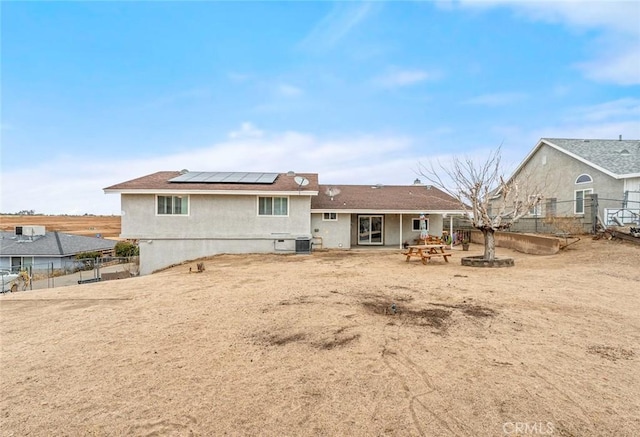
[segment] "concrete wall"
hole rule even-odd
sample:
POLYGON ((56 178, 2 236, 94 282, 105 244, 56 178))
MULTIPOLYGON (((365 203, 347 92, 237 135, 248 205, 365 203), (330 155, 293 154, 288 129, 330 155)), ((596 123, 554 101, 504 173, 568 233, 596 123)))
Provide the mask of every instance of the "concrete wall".
MULTIPOLYGON (((501 232, 496 232, 495 237, 497 247, 502 247, 512 249, 524 253, 538 255, 550 255, 558 253, 560 246, 560 241, 558 238, 536 235, 531 235, 515 233, 501 232)), ((484 237, 482 232, 475 230, 471 232, 471 243, 484 244, 484 237)))
POLYGON ((264 238, 248 240, 232 239, 187 239, 166 239, 140 240, 140 275, 146 275, 167 267, 187 261, 223 253, 230 254, 255 253, 295 253, 295 238, 291 237, 283 238, 264 238))

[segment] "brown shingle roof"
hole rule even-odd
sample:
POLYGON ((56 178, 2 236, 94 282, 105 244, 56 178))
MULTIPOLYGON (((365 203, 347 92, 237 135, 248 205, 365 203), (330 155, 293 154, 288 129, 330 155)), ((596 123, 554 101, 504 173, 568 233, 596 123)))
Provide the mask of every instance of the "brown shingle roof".
POLYGON ((319 195, 312 197, 312 210, 344 210, 397 211, 425 212, 434 211, 462 211, 459 203, 452 197, 435 187, 421 185, 399 186, 383 185, 379 186, 363 185, 319 185, 319 195))
POLYGON ((250 191, 305 192, 312 194, 318 191, 318 175, 311 173, 289 175, 288 173, 280 173, 273 184, 219 183, 197 183, 183 182, 177 183, 168 181, 180 175, 180 171, 162 171, 104 188, 105 192, 137 191, 135 190, 146 191, 153 190, 164 191, 171 190, 183 192, 186 191, 250 191), (309 184, 302 187, 301 188, 295 180, 295 176, 302 176, 309 180, 309 184))

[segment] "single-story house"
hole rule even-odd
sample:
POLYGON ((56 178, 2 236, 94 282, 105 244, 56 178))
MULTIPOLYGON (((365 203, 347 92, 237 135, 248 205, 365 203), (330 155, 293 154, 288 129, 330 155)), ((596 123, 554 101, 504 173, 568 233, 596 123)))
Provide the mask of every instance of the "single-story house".
POLYGON ((162 171, 104 188, 105 193, 116 193, 121 195, 121 238, 140 241, 140 274, 148 274, 162 268, 189 260, 222 253, 255 253, 308 252, 311 247, 346 249, 357 247, 402 247, 404 242, 412 243, 420 234, 420 214, 432 235, 442 235, 444 217, 464 213, 454 199, 438 189, 416 182, 408 186, 360 185, 320 185, 316 173, 194 172, 184 171, 162 171))
POLYGON ((514 225, 513 230, 524 231, 534 231, 533 224, 539 232, 553 232, 545 226, 545 222, 550 222, 555 217, 573 218, 583 223, 587 232, 595 223, 594 220, 602 221, 607 225, 640 223, 640 140, 625 140, 620 139, 578 139, 542 138, 518 166, 510 178, 518 177, 525 185, 538 187, 544 198, 541 204, 531 212, 527 218, 521 220, 514 225))
POLYGON ((106 239, 75 235, 58 232, 47 232, 44 226, 34 225, 30 226, 16 226, 14 232, 0 231, 0 270, 16 270, 28 268, 35 270, 47 270, 52 268, 58 270, 73 269, 79 265, 75 258, 79 254, 89 252, 99 252, 105 255, 112 255, 117 241, 106 239))
POLYGON ((413 185, 402 186, 396 185, 319 185, 319 194, 311 199, 311 222, 312 234, 316 242, 327 248, 347 248, 369 246, 401 246, 405 243, 413 244, 414 240, 419 237, 421 221, 420 216, 424 215, 424 226, 430 235, 442 236, 444 223, 443 218, 460 215, 464 213, 455 199, 437 188, 422 184, 417 179, 413 185))

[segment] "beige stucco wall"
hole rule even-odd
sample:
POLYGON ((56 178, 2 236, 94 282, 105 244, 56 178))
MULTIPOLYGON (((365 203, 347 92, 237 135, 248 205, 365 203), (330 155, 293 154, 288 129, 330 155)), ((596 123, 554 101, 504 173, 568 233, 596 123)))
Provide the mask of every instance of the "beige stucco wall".
POLYGON ((351 223, 350 214, 337 214, 337 221, 324 221, 322 213, 315 213, 311 215, 311 229, 313 237, 319 237, 314 239, 314 247, 326 249, 346 249, 350 248, 350 233, 351 223))
POLYGON ((274 234, 309 235, 310 225, 310 198, 306 196, 289 196, 289 216, 258 216, 257 196, 190 195, 189 215, 156 215, 155 195, 136 195, 122 194, 122 238, 230 238, 272 237, 274 234))
POLYGON ((628 209, 640 209, 640 177, 636 178, 630 178, 625 181, 624 190, 629 192, 628 195, 628 209))
POLYGON ((300 237, 310 237, 311 217, 309 196, 289 196, 289 216, 258 216, 257 196, 190 195, 189 215, 184 216, 178 215, 160 216, 156 214, 156 204, 155 195, 151 194, 139 195, 123 194, 121 198, 122 210, 122 238, 140 239, 140 274, 147 274, 170 265, 197 258, 222 253, 255 253, 295 251, 295 238, 300 237))
MULTIPOLYGON (((322 247, 328 249, 358 247, 357 234, 358 214, 338 214, 338 221, 323 221, 321 212, 312 214, 311 223, 312 234, 316 237, 322 237, 322 247)), ((402 242, 408 242, 412 244, 414 240, 419 237, 420 231, 412 231, 412 219, 420 216, 417 214, 402 214, 402 238, 400 238, 400 214, 382 214, 384 217, 384 245, 387 246, 401 245, 402 242)), ((427 215, 429 222, 429 234, 441 236, 442 232, 442 227, 443 219, 441 214, 427 215)), ((377 215, 375 214, 364 214, 367 215, 377 215)))
MULTIPOLYGON (((529 181, 522 185, 526 189, 526 185, 543 187, 543 191, 545 198, 557 198, 557 216, 574 215, 574 205, 572 201, 575 197, 575 191, 592 188, 599 198, 600 208, 608 207, 608 199, 621 199, 624 191, 624 181, 616 179, 577 160, 553 148, 543 144, 529 160, 521 170, 519 175, 523 181, 529 181), (589 183, 575 184, 576 179, 582 174, 588 174, 594 181, 589 183)), ((541 214, 545 216, 545 201, 543 201, 541 214)))
MULTIPOLYGON (((412 220, 419 218, 419 214, 403 214, 402 219, 402 242, 407 242, 410 244, 414 244, 414 240, 420 237, 420 231, 412 231, 412 220)), ((441 236, 443 229, 443 217, 439 214, 428 214, 424 216, 428 219, 428 234, 434 236, 441 236)), ((391 241, 395 243, 398 239, 397 232, 391 241)), ((396 220, 397 223, 400 220, 396 220)))

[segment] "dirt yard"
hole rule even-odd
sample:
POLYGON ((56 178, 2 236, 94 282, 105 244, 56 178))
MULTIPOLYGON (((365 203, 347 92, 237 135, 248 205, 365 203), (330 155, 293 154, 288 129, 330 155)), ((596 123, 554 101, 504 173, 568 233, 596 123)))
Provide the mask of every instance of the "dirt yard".
MULTIPOLYGON (((144 277, 4 295, 0 297, 1 366, 0 431, 3 436, 44 435, 168 435, 495 436, 536 435, 579 436, 638 436, 640 427, 640 248, 612 241, 584 239, 555 256, 534 256, 498 249, 499 256, 514 256, 516 267, 499 269, 461 267, 458 250, 449 264, 438 259, 425 266, 418 261, 406 262, 398 250, 318 252, 308 255, 223 255, 204 260, 206 271, 197 274, 195 262, 144 277)), ((469 254, 479 254, 481 247, 473 245, 469 254)))
POLYGON ((5 231, 13 231, 15 226, 34 225, 41 225, 45 226, 47 231, 56 231, 71 234, 95 237, 98 234, 105 238, 115 238, 119 236, 121 228, 121 216, 58 216, 36 215, 0 215, 0 230, 5 231))

